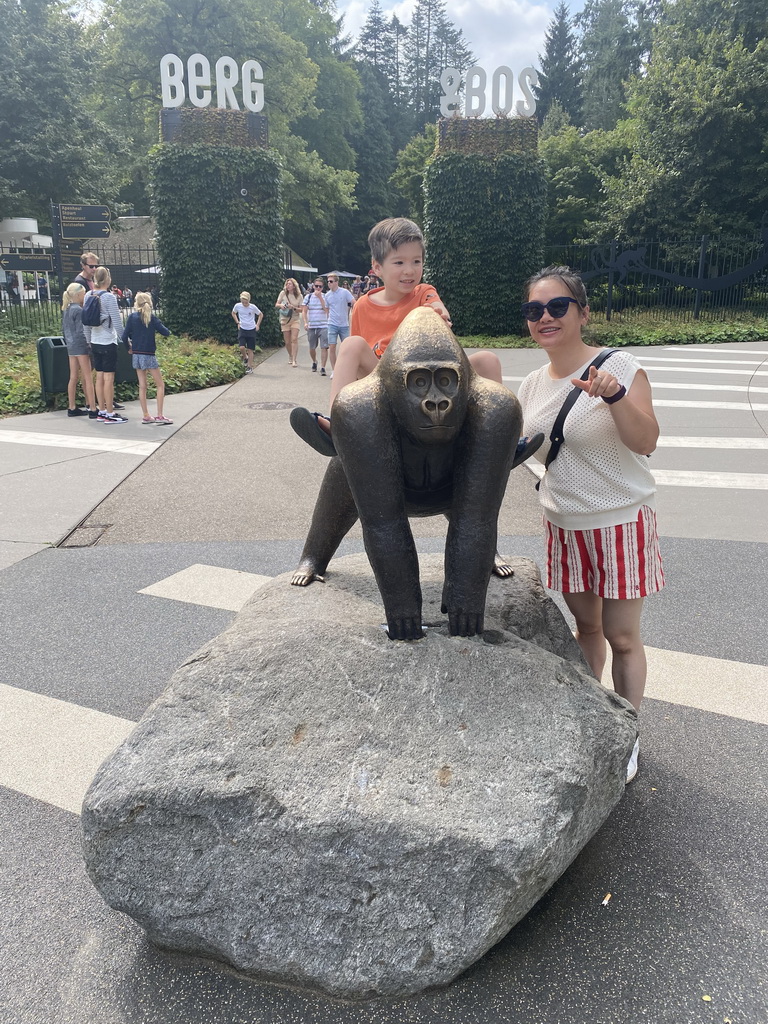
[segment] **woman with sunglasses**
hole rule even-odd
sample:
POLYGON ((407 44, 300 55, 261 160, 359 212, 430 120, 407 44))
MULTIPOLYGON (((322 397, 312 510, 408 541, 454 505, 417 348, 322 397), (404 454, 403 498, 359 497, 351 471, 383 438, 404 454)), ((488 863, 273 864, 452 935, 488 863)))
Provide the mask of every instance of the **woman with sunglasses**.
MULTIPOLYGON (((568 267, 554 266, 541 270, 528 281, 522 311, 532 337, 546 353, 549 363, 525 377, 519 395, 524 415, 524 434, 544 433, 546 439, 535 457, 545 463, 550 447, 550 433, 567 397, 575 386, 581 392, 565 418, 562 446, 544 474, 539 490, 547 539, 547 587, 561 592, 576 621, 576 639, 595 676, 600 680, 606 662, 606 640, 612 650, 612 677, 615 690, 639 710, 646 682, 646 658, 639 631, 644 597, 664 586, 654 510, 655 484, 645 458, 654 451, 659 433, 648 378, 632 354, 614 351, 598 368, 589 364, 604 350, 586 343, 581 335, 590 313, 582 279, 568 267)), ((638 738, 627 768, 627 782, 637 773, 638 738)))

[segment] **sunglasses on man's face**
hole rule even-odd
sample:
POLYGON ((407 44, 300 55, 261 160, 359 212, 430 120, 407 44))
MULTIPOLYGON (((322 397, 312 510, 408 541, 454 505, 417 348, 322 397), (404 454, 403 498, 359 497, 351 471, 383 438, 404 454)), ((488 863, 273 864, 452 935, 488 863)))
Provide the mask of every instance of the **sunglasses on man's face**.
POLYGON ((525 319, 532 322, 536 322, 540 320, 544 314, 545 310, 551 317, 558 319, 564 317, 568 311, 570 303, 573 303, 579 306, 578 301, 571 297, 564 297, 556 297, 550 300, 546 304, 536 301, 531 301, 522 304, 521 309, 522 314, 525 319))
POLYGON ((87 267, 88 269, 92 269, 94 270, 98 268, 98 265, 93 265, 87 264, 83 266, 87 267))

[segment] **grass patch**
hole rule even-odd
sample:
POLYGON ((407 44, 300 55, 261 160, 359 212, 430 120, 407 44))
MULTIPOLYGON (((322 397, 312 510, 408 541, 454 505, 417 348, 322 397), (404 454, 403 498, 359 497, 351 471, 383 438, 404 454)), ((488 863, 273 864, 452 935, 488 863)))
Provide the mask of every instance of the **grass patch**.
MULTIPOLYGON (((197 341, 171 335, 168 339, 157 338, 157 354, 166 386, 166 394, 181 393, 230 383, 243 376, 244 370, 237 346, 222 345, 213 340, 197 341)), ((51 328, 32 338, 0 335, 0 417, 42 412, 51 407, 42 401, 36 345, 36 336, 57 336, 60 332, 60 323, 55 331, 51 328)), ((115 395, 121 402, 138 399, 138 385, 134 383, 116 384, 115 395)), ((53 409, 67 408, 67 393, 59 393, 53 396, 53 409)), ((154 389, 150 378, 148 390, 150 397, 154 397, 154 389)), ((256 352, 256 359, 266 358, 269 353, 256 352)), ((84 397, 78 390, 78 402, 84 405, 84 397)))

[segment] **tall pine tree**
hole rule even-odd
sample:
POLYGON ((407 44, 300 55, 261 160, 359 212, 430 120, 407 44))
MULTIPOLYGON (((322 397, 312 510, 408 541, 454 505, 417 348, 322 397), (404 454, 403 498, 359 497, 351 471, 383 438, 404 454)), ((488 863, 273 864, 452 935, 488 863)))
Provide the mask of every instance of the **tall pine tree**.
POLYGON ((577 125, 581 123, 582 96, 581 83, 581 64, 576 40, 572 29, 573 25, 567 4, 562 0, 556 8, 546 34, 544 55, 540 55, 539 83, 534 92, 537 102, 537 117, 541 125, 553 104, 557 102, 570 121, 577 125))
POLYGON ((583 126, 587 129, 611 130, 625 114, 627 87, 631 78, 639 69, 643 44, 631 15, 631 9, 627 0, 586 0, 583 10, 575 18, 582 31, 580 44, 583 64, 583 126))

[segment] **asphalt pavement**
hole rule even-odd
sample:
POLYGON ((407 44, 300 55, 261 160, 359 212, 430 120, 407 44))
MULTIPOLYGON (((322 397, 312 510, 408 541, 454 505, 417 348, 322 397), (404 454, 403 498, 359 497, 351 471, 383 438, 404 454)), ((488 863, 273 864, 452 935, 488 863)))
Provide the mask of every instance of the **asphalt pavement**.
MULTIPOLYGON (((642 709, 641 769, 614 814, 535 909, 476 965, 447 988, 402 1001, 347 1005, 236 977, 212 964, 182 960, 151 948, 138 925, 105 906, 85 875, 79 848, 79 804, 93 772, 162 690, 177 665, 227 626, 253 589, 297 564, 325 461, 291 433, 287 415, 294 404, 324 411, 330 384, 304 364, 293 370, 281 349, 235 385, 167 398, 171 427, 143 426, 137 402, 128 404, 126 425, 104 425, 58 412, 0 421, 0 816, 0 896, 2 900, 0 1010, 1 1024, 476 1024, 766 1024, 768 1018, 766 915, 766 726, 768 722, 768 646, 765 641, 768 519, 768 342, 636 350, 652 380, 663 440, 652 459, 667 587, 645 603, 644 636, 649 652, 649 693, 642 709)), ((521 466, 512 473, 500 519, 500 550, 544 561, 533 471, 521 466)), ((511 389, 544 358, 535 350, 501 351, 505 379, 511 389)), ((420 552, 442 551, 445 524, 436 518, 413 523, 420 552)), ((343 544, 342 553, 363 549, 357 527, 343 544)), ((321 634, 326 623, 309 622, 307 628, 321 634)))

